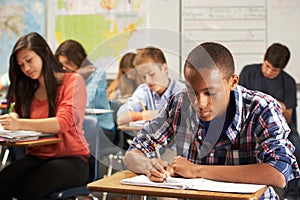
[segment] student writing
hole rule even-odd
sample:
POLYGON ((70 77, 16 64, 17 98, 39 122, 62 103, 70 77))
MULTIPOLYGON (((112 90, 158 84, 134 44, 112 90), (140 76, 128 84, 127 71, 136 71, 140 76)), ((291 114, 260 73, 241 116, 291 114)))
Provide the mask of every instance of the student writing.
POLYGON ((290 130, 282 115, 280 107, 276 100, 270 96, 260 92, 255 92, 238 85, 238 75, 234 74, 234 63, 232 55, 226 47, 217 43, 207 42, 199 45, 190 52, 186 60, 184 67, 185 84, 187 89, 178 93, 171 97, 166 105, 161 109, 157 118, 146 122, 141 130, 134 139, 125 155, 124 161, 127 167, 134 172, 145 174, 153 181, 162 182, 167 174, 171 176, 180 176, 188 178, 195 178, 200 177, 214 180, 245 183, 264 184, 270 186, 260 199, 278 199, 278 196, 272 186, 284 188, 291 179, 299 177, 299 169, 293 153, 294 147, 287 138, 290 130), (155 156, 155 144, 162 148, 175 140, 177 155, 165 170, 161 164, 155 156))
POLYGON ((48 194, 55 191, 84 184, 88 177, 88 160, 89 154, 88 145, 83 135, 82 125, 84 119, 86 100, 86 90, 83 78, 78 73, 64 73, 44 38, 38 34, 33 32, 19 38, 14 47, 10 59, 9 75, 11 82, 8 91, 7 101, 9 106, 12 102, 15 102, 15 111, 9 115, 0 116, 0 122, 4 129, 11 130, 30 130, 51 133, 55 136, 62 139, 60 143, 42 146, 32 147, 28 148, 26 156, 14 162, 5 168, 0 173, 0 199, 10 199, 14 197, 18 199, 27 199, 36 200, 45 199, 48 194))
POLYGON ((177 81, 173 80, 168 77, 168 67, 166 59, 162 51, 155 47, 146 47, 138 50, 135 58, 133 63, 138 73, 141 77, 144 83, 140 85, 134 92, 132 96, 128 98, 127 102, 121 106, 117 114, 117 122, 119 125, 129 123, 130 121, 145 120, 151 119, 156 117, 159 109, 166 103, 168 98, 181 89, 184 88, 184 84, 177 81))

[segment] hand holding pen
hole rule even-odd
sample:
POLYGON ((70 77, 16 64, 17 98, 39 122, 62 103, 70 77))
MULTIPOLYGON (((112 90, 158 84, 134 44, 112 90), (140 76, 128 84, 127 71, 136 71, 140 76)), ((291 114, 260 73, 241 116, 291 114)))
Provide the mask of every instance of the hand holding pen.
POLYGON ((155 144, 155 150, 157 158, 160 163, 163 167, 164 171, 164 182, 167 182, 167 177, 169 177, 169 175, 167 171, 166 172, 165 167, 167 167, 167 164, 163 164, 165 163, 161 160, 161 157, 158 146, 159 145, 155 144))
POLYGON ((8 110, 8 114, 12 113, 14 111, 15 103, 16 102, 12 102, 10 105, 9 109, 8 110))
POLYGON ((147 110, 147 109, 142 100, 140 98, 139 101, 143 110, 142 113, 142 119, 145 120, 151 120, 157 117, 158 113, 158 110, 147 110))
POLYGON ((166 180, 167 174, 165 169, 164 168, 158 148, 158 147, 156 144, 155 147, 156 158, 153 158, 146 163, 146 169, 145 173, 150 180, 156 182, 165 182, 166 180))
POLYGON ((17 128, 15 128, 19 125, 17 125, 18 119, 18 114, 13 112, 14 110, 15 103, 13 103, 15 102, 11 103, 7 114, 3 115, 0 116, 0 123, 4 129, 9 130, 17 130, 17 128))

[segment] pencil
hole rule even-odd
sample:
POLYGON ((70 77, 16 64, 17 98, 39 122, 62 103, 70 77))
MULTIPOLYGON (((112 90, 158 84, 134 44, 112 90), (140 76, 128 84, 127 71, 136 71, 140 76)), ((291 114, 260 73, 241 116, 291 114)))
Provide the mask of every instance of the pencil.
POLYGON ((143 109, 143 111, 146 111, 147 110, 141 99, 139 100, 141 105, 143 109))
POLYGON ((155 150, 156 155, 158 160, 161 161, 161 160, 160 151, 159 153, 158 145, 156 144, 154 144, 155 150))
MULTIPOLYGON (((159 149, 157 144, 154 144, 154 146, 157 158, 160 163, 161 165, 162 163, 161 156, 159 150, 159 149)), ((168 176, 165 171, 164 176, 164 180, 162 181, 167 182, 168 182, 167 179, 168 176)))
POLYGON ((10 105, 9 110, 8 108, 8 113, 9 115, 12 111, 13 112, 15 104, 15 102, 12 102, 10 105))

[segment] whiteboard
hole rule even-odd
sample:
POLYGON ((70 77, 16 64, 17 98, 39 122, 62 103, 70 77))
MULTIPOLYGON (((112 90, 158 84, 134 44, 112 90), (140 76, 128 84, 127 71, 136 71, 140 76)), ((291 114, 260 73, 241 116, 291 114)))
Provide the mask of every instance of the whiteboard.
POLYGON ((278 42, 288 46, 291 52, 291 58, 285 70, 294 77, 297 83, 300 83, 300 69, 298 66, 300 63, 300 0, 225 0, 181 0, 181 31, 185 38, 181 40, 182 53, 184 57, 196 44, 208 41, 214 42, 218 42, 226 46, 233 54, 235 61, 236 73, 240 73, 241 70, 246 64, 259 63, 263 62, 263 56, 268 46, 275 42, 278 42))

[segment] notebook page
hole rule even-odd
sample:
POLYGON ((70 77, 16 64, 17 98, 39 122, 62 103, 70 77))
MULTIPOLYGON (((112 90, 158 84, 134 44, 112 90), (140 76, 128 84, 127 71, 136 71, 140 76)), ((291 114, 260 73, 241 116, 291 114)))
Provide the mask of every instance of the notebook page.
POLYGON ((236 193, 254 193, 265 186, 266 185, 247 184, 237 183, 223 182, 210 180, 202 178, 198 178, 192 179, 183 178, 167 177, 166 182, 162 182, 162 183, 150 181, 147 176, 143 175, 139 175, 131 178, 124 179, 120 182, 123 184, 137 185, 144 186, 163 187, 167 188, 182 189, 201 190, 206 191, 223 192, 236 193))

